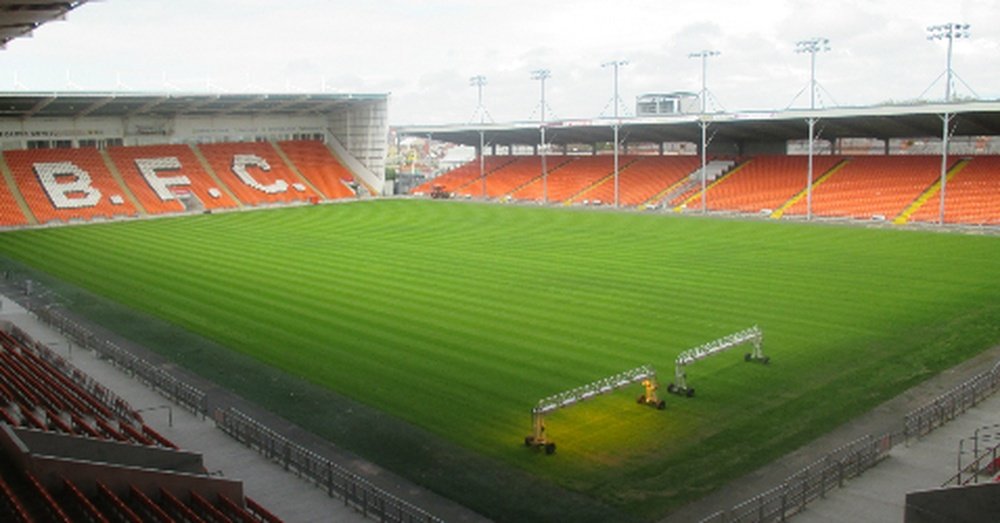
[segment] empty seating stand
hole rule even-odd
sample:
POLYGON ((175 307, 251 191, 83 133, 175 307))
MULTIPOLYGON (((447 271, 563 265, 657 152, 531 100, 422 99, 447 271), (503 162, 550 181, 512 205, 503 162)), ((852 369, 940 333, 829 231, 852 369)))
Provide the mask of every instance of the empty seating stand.
MULTIPOLYGON (((621 163, 626 167, 619 169, 619 203, 623 206, 637 206, 648 202, 698 169, 700 165, 700 158, 692 156, 633 156, 634 161, 621 163)), ((608 179, 596 187, 574 198, 574 202, 585 200, 591 202, 614 203, 614 179, 608 179)))
MULTIPOLYGON (((557 165, 562 165, 544 177, 540 176, 510 195, 517 200, 529 200, 542 201, 547 191, 547 201, 556 202, 563 202, 614 173, 614 158, 610 156, 565 157, 548 157, 547 161, 555 158, 557 165)), ((619 169, 623 168, 634 160, 633 157, 619 157, 619 169)))
POLYGON ((323 142, 311 140, 301 140, 297 141, 284 141, 278 142, 278 146, 298 169, 301 174, 328 199, 348 198, 356 196, 348 185, 356 182, 353 175, 345 166, 344 167, 323 142))
MULTIPOLYGON (((239 207, 240 202, 250 205, 302 202, 355 196, 348 184, 355 182, 353 176, 320 141, 287 141, 276 144, 265 142, 222 143, 193 146, 178 144, 114 147, 108 149, 107 157, 122 179, 117 179, 100 151, 93 149, 53 149, 11 150, 3 153, 17 187, 34 218, 40 223, 134 216, 144 211, 150 214, 176 213, 239 207), (211 170, 207 172, 197 155, 196 148, 202 152, 211 170), (296 168, 289 168, 276 146, 296 168)), ((0 186, 0 227, 27 225, 30 221, 5 183, 0 186)))
POLYGON ((3 153, 17 184, 31 211, 40 223, 55 221, 87 220, 95 218, 112 218, 118 216, 133 216, 137 214, 137 210, 128 198, 127 194, 110 173, 99 151, 92 149, 37 149, 7 151, 3 153))
POLYGON ((198 146, 214 172, 231 190, 234 195, 246 205, 256 205, 302 201, 314 201, 320 197, 301 180, 283 161, 271 143, 267 142, 231 143, 204 144, 198 146))
MULTIPOLYGON (((500 198, 508 195, 537 178, 541 178, 541 156, 523 156, 503 166, 487 175, 485 179, 486 193, 488 198, 500 198)), ((548 156, 547 161, 547 171, 551 174, 571 159, 564 156, 548 156)), ((472 196, 481 196, 483 188, 479 183, 473 183, 456 191, 460 194, 472 196)))
POLYGON ((10 462, 0 465, 0 516, 5 521, 19 522, 54 521, 69 523, 81 521, 113 523, 175 522, 180 523, 207 522, 215 523, 232 522, 247 523, 251 522, 280 523, 282 520, 249 498, 233 500, 223 495, 204 495, 195 490, 168 490, 161 486, 148 493, 134 484, 113 488, 100 481, 76 481, 61 477, 46 482, 29 473, 19 470, 10 462))
POLYGON ((127 418, 114 414, 111 409, 74 382, 31 348, 4 332, 0 331, 0 403, 0 407, 8 421, 15 421, 17 426, 32 427, 74 435, 135 443, 133 444, 170 446, 142 434, 146 428, 134 411, 126 412, 127 418))
MULTIPOLYGON (((820 216, 860 219, 868 220, 874 218, 891 220, 900 214, 939 179, 941 158, 934 156, 862 156, 850 158, 845 165, 821 184, 814 188, 812 196, 813 214, 820 216)), ((805 201, 800 201, 789 211, 804 214, 805 201)))
MULTIPOLYGON (((972 158, 968 164, 947 182, 945 187, 946 223, 977 225, 1000 225, 1000 156, 979 156, 972 158)), ((936 222, 940 219, 940 193, 936 193, 911 216, 911 221, 936 222)))
POLYGON ((109 148, 108 152, 126 184, 148 213, 154 214, 192 210, 229 208, 236 207, 236 203, 204 169, 192 150, 188 145, 176 144, 109 148))
MULTIPOLYGON (((353 175, 321 141, 299 141, 222 143, 197 146, 177 144, 109 148, 106 156, 96 149, 52 149, 3 151, 15 188, 0 182, 0 227, 16 227, 35 223, 67 222, 153 214, 191 212, 249 206, 302 202, 352 197, 353 175), (20 194, 29 212, 19 205, 20 194)), ((940 174, 940 157, 911 155, 841 157, 823 155, 814 157, 813 214, 819 217, 937 222, 939 213, 935 190, 940 174)), ((455 195, 487 198, 541 201, 544 193, 550 202, 607 204, 614 201, 613 159, 609 156, 548 156, 544 191, 540 156, 488 156, 483 158, 482 177, 478 158, 415 188, 413 194, 429 194, 436 185, 455 195)), ((740 166, 710 185, 706 198, 709 210, 751 213, 780 210, 785 215, 805 215, 807 161, 805 156, 759 156, 744 158, 740 166)), ((620 157, 618 187, 620 205, 635 206, 668 198, 672 207, 700 207, 700 184, 685 182, 701 165, 696 156, 624 156, 620 157)), ((947 187, 946 223, 1000 226, 1000 157, 981 156, 964 159, 970 163, 952 176, 947 187)), ((955 157, 950 168, 963 159, 955 157)))
MULTIPOLYGON (((482 196, 482 187, 480 173, 480 158, 477 157, 471 161, 455 168, 414 188, 410 193, 416 195, 423 195, 430 194, 435 186, 440 185, 443 191, 450 193, 463 189, 468 188, 464 194, 482 196)), ((487 156, 483 158, 482 171, 487 175, 500 168, 516 160, 516 157, 506 156, 487 156)))
MULTIPOLYGON (((776 210, 806 188, 808 184, 808 158, 803 156, 760 156, 746 160, 742 166, 709 187, 707 192, 706 205, 709 210, 751 213, 769 212, 776 210)), ((841 157, 817 156, 814 159, 814 181, 840 161, 841 157)), ((688 205, 700 205, 700 199, 688 205)))

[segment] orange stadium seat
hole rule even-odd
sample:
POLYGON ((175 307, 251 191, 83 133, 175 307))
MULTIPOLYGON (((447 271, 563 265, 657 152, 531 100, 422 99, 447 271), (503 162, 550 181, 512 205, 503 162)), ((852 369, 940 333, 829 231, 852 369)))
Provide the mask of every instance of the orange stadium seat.
POLYGON ((72 520, 63 509, 62 505, 50 494, 34 475, 29 472, 24 472, 24 483, 28 486, 17 489, 26 494, 29 498, 41 503, 48 520, 55 522, 59 522, 70 523, 72 520))
POLYGON ((9 508, 9 515, 16 521, 33 521, 25 504, 21 501, 8 482, 4 480, 0 476, 0 497, 2 497, 2 503, 9 508))
MULTIPOLYGON (((940 157, 930 156, 870 156, 852 157, 846 165, 821 184, 815 187, 812 196, 813 214, 821 216, 866 219, 881 217, 891 220, 901 213, 937 180, 940 174, 940 157)), ((805 202, 800 200, 789 212, 805 214, 805 202)))
MULTIPOLYGON (((548 174, 544 183, 541 176, 513 193, 512 198, 520 200, 534 200, 539 201, 543 200, 544 186, 547 184, 548 200, 554 202, 563 202, 609 175, 613 175, 614 169, 614 158, 610 156, 588 156, 584 157, 557 157, 571 159, 560 168, 548 174)), ((634 157, 619 157, 619 170, 623 169, 634 160, 634 157)))
MULTIPOLYGON (((541 156, 521 156, 497 169, 486 176, 486 189, 488 198, 497 198, 509 195, 535 179, 541 177, 541 156)), ((547 161, 547 169, 550 175, 566 163, 572 160, 568 156, 548 156, 547 161)), ((481 196, 483 187, 478 183, 472 183, 460 189, 456 193, 473 196, 481 196)))
POLYGON ((160 505, 155 502, 140 489, 134 485, 130 484, 127 496, 129 502, 129 506, 141 514, 147 515, 150 520, 165 521, 175 521, 160 505))
MULTIPOLYGON (((479 156, 471 161, 455 168, 414 188, 410 193, 415 195, 430 194, 434 186, 440 185, 445 192, 455 192, 468 186, 469 192, 463 194, 482 195, 482 183, 473 183, 480 180, 480 167, 479 156), (479 193, 475 192, 478 187, 479 193)), ((485 156, 483 160, 483 172, 487 175, 498 169, 515 161, 518 157, 506 156, 485 156)))
MULTIPOLYGON (((767 209, 774 210, 778 208, 807 187, 808 158, 803 156, 759 156, 747 160, 742 168, 723 178, 717 183, 709 187, 706 197, 706 205, 709 210, 718 210, 757 213, 767 209)), ((841 158, 829 156, 815 156, 814 161, 814 180, 840 162, 841 158)))
POLYGON ((95 481, 95 486, 97 490, 97 494, 96 498, 101 505, 110 505, 112 511, 120 516, 123 521, 134 522, 141 522, 142 519, 133 509, 126 505, 123 499, 112 491, 109 487, 100 481, 95 481))
POLYGON ((5 183, 0 183, 0 226, 14 226, 25 225, 30 223, 21 208, 18 204, 9 186, 5 183))
POLYGON ((277 142, 278 146, 298 169, 302 175, 328 199, 349 198, 355 196, 354 192, 345 184, 355 182, 352 172, 340 163, 323 142, 312 140, 299 140, 277 142))
POLYGON ((228 143, 205 144, 197 146, 201 151, 215 173, 231 190, 239 200, 248 205, 258 205, 272 203, 286 203, 298 201, 313 201, 321 197, 306 185, 283 161, 270 142, 239 142, 228 143))
MULTIPOLYGON (((1000 156, 979 156, 972 159, 968 165, 949 180, 945 187, 945 223, 954 223, 976 225, 1000 225, 1000 156)), ((927 202, 911 217, 911 221, 935 222, 940 218, 939 192, 927 202)))
POLYGON ((207 209, 236 207, 236 202, 218 187, 218 183, 205 171, 189 146, 178 144, 108 148, 108 152, 126 184, 148 213, 153 214, 184 211, 185 207, 180 200, 186 192, 195 198, 207 209))
MULTIPOLYGON (((625 206, 635 206, 645 203, 683 179, 700 167, 700 158, 692 156, 643 156, 637 157, 619 172, 619 204, 625 206)), ((609 179, 584 194, 579 198, 607 203, 614 201, 614 186, 613 179, 609 179)))
POLYGON ((109 171, 99 151, 92 149, 34 149, 5 151, 4 156, 14 176, 15 180, 31 211, 41 224, 55 220, 89 219, 97 217, 131 216, 137 214, 137 210, 127 197, 125 192, 109 171))

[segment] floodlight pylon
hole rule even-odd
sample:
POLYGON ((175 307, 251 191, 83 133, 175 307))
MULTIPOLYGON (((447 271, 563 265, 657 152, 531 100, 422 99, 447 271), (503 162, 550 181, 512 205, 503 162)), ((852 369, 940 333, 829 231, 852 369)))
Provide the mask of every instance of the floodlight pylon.
POLYGON ((712 50, 701 50, 701 51, 689 54, 689 58, 700 58, 702 69, 702 88, 699 95, 700 101, 700 117, 699 121, 701 133, 701 202, 702 214, 707 213, 707 174, 706 170, 707 160, 707 132, 708 122, 706 117, 708 92, 707 81, 707 59, 722 54, 718 51, 712 50))
MULTIPOLYGON (((946 67, 945 73, 946 78, 945 85, 945 104, 953 103, 953 83, 956 76, 952 66, 952 57, 954 40, 964 38, 971 38, 970 24, 956 23, 949 22, 945 24, 935 25, 927 27, 927 40, 947 40, 946 67)), ((950 130, 952 116, 947 109, 942 116, 942 133, 940 183, 939 216, 939 225, 943 226, 945 222, 946 208, 946 193, 950 130)))
POLYGON ((619 116, 619 68, 628 64, 628 60, 614 60, 601 64, 602 68, 612 67, 613 71, 613 99, 612 103, 614 107, 613 112, 614 123, 613 124, 613 135, 614 145, 613 149, 614 159, 614 207, 618 208, 620 203, 619 176, 619 129, 620 125, 619 116))
POLYGON ((546 121, 545 114, 546 110, 545 91, 545 83, 547 79, 551 77, 551 71, 547 69, 538 69, 531 72, 531 79, 540 81, 540 145, 541 165, 543 188, 543 204, 548 204, 547 171, 547 148, 545 132, 546 132, 546 121))
POLYGON ((487 188, 486 184, 484 156, 485 156, 485 131, 484 127, 486 117, 493 121, 492 117, 483 104, 483 88, 487 83, 487 78, 483 75, 476 75, 469 79, 470 86, 477 87, 477 107, 473 114, 473 121, 478 113, 480 122, 479 137, 480 135, 479 148, 479 157, 480 177, 482 185, 482 196, 483 200, 487 200, 487 188))
MULTIPOLYGON (((829 39, 821 37, 816 37, 800 41, 796 43, 796 53, 810 53, 810 81, 809 85, 810 95, 810 113, 814 112, 816 107, 816 97, 818 86, 816 79, 816 55, 821 52, 830 52, 829 39)), ((806 216, 807 220, 812 220, 812 190, 814 175, 814 152, 816 116, 811 113, 807 120, 809 137, 808 144, 807 191, 806 190, 807 210, 806 216)))

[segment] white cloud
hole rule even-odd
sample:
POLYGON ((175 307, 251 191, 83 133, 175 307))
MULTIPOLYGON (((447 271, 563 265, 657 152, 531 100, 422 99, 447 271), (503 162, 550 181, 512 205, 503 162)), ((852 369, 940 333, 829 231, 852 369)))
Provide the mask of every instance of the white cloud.
MULTIPOLYGON (((71 13, 66 21, 44 25, 33 38, 17 40, 0 54, 0 89, 13 89, 15 72, 21 85, 30 90, 65 90, 68 75, 74 85, 91 90, 115 89, 117 79, 133 90, 166 90, 163 79, 184 90, 223 89, 233 91, 318 91, 323 86, 341 92, 392 92, 390 116, 393 123, 467 122, 475 107, 475 90, 467 82, 476 73, 489 77, 484 96, 491 114, 499 122, 537 118, 538 83, 529 79, 529 71, 543 66, 553 72, 547 84, 549 107, 561 118, 597 116, 611 101, 611 73, 599 64, 618 57, 631 61, 620 74, 621 96, 629 106, 639 93, 700 89, 700 63, 687 54, 704 48, 723 51, 709 62, 709 87, 727 110, 784 108, 809 80, 808 56, 794 54, 794 41, 814 36, 829 37, 832 50, 817 57, 819 83, 841 104, 859 105, 916 98, 944 69, 944 43, 925 40, 925 26, 950 21, 972 23, 973 40, 956 42, 954 67, 963 80, 985 98, 1000 98, 1000 6, 989 0, 963 0, 948 3, 914 0, 816 2, 804 0, 735 1, 589 0, 371 0, 120 0, 90 3, 71 13)), ((940 82, 927 96, 940 96, 940 82)))

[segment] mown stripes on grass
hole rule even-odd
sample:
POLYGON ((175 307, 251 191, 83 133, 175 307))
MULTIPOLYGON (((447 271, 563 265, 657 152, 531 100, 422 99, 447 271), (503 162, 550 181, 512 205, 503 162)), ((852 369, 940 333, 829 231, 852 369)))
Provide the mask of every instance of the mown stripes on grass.
POLYGON ((126 305, 157 316, 300 377, 402 418, 460 445, 644 517, 654 517, 774 457, 1000 340, 1000 238, 889 230, 431 202, 385 201, 6 233, 0 236, 0 252, 126 305), (636 407, 631 389, 550 416, 548 432, 560 445, 555 457, 536 456, 518 444, 530 429, 529 410, 538 398, 641 364, 652 364, 668 384, 678 352, 753 324, 762 326, 771 367, 744 365, 740 354, 728 354, 693 365, 687 372, 698 397, 690 400, 668 397, 667 412, 636 407))

